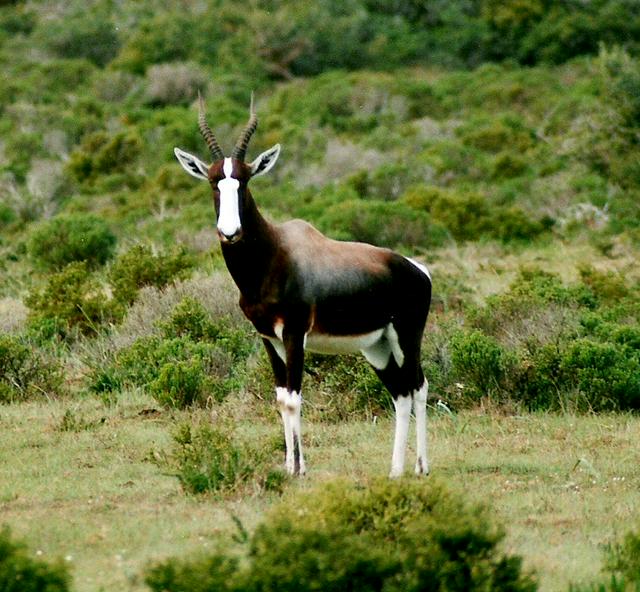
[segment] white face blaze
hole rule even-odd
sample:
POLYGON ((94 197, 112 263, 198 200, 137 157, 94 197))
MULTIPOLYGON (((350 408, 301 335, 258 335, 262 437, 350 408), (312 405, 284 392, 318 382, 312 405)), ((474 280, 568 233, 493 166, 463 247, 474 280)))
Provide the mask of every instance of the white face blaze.
POLYGON ((241 230, 241 223, 239 209, 239 181, 231 176, 233 171, 233 166, 231 158, 224 158, 223 171, 226 177, 218 182, 218 187, 220 194, 220 207, 217 225, 219 232, 225 237, 231 238, 237 235, 241 230))

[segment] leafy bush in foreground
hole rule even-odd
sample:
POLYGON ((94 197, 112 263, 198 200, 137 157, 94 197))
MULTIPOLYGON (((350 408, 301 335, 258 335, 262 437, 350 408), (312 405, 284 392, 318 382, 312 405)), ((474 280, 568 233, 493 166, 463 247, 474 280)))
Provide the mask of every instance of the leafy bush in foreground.
POLYGON ((4 592, 67 592, 70 588, 70 576, 66 567, 62 562, 53 564, 40 560, 36 560, 31 558, 26 548, 23 544, 13 541, 9 529, 5 526, 0 532, 0 589, 4 592))
POLYGON ((28 245, 28 251, 32 258, 47 268, 59 270, 70 263, 78 261, 84 261, 92 267, 102 265, 112 257, 116 244, 116 237, 105 222, 96 216, 84 214, 71 214, 58 216, 41 224, 31 235, 28 245))
POLYGON ((49 396, 59 394, 63 391, 63 374, 59 365, 21 338, 13 336, 0 334, 0 403, 22 400, 44 395, 49 396))
POLYGON ((188 589, 203 591, 281 591, 342 590, 404 592, 424 590, 516 592, 536 590, 536 582, 522 571, 522 559, 504 553, 499 549, 504 533, 491 522, 484 510, 470 506, 439 484, 384 480, 376 482, 365 488, 351 484, 335 483, 285 501, 268 515, 250 538, 247 561, 242 564, 227 548, 194 562, 171 559, 148 570, 145 580, 152 590, 170 592, 188 589), (220 568, 227 577, 221 579, 212 571, 220 568), (189 589, 193 581, 207 583, 189 589))
POLYGON ((178 478, 182 486, 187 492, 197 494, 209 492, 223 494, 236 492, 241 488, 250 486, 258 490, 280 490, 285 478, 284 473, 271 467, 277 451, 280 447, 273 439, 270 446, 256 447, 237 442, 233 436, 233 432, 222 427, 213 427, 208 424, 193 425, 189 423, 181 423, 173 435, 174 449, 166 459, 166 465, 178 478))

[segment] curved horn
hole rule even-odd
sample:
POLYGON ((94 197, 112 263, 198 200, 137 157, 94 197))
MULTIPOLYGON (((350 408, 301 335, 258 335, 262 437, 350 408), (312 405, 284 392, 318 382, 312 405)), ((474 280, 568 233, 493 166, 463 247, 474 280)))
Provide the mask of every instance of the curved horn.
POLYGON ((224 155, 212 131, 206 121, 205 116, 205 111, 204 102, 199 91, 198 93, 199 108, 198 125, 201 133, 210 150, 214 162, 223 159, 224 155))
POLYGON ((257 115, 256 115, 254 107, 254 96, 252 91, 251 97, 250 110, 250 115, 249 120, 235 146, 231 157, 241 161, 244 161, 248 144, 252 135, 256 130, 258 123, 257 115))

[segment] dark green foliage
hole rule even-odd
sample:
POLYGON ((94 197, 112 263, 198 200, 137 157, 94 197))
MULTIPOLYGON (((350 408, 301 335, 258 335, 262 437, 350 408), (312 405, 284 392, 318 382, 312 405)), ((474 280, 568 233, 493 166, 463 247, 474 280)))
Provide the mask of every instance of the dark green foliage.
POLYGON ((0 589, 4 592, 68 592, 70 588, 71 577, 66 566, 60 561, 56 563, 50 563, 32 558, 24 544, 12 540, 11 533, 7 526, 0 530, 0 589))
POLYGON ((242 488, 250 485, 267 490, 276 490, 282 487, 282 478, 276 477, 277 472, 270 467, 277 448, 267 446, 253 447, 236 441, 232 436, 232 430, 203 424, 195 426, 185 422, 179 426, 174 434, 174 449, 166 460, 170 470, 174 471, 185 491, 195 494, 207 493, 227 494, 237 492, 242 488))
POLYGON ((369 420, 374 416, 382 414, 391 408, 391 397, 368 363, 360 356, 334 356, 306 355, 305 368, 308 374, 307 381, 308 402, 310 407, 305 413, 324 421, 343 421, 356 418, 369 420))
POLYGON ((499 239, 503 241, 526 240, 534 239, 550 228, 553 224, 550 219, 537 220, 518 206, 507 206, 491 204, 485 196, 475 191, 463 191, 459 192, 434 186, 416 185, 407 190, 401 200, 415 210, 425 210, 430 213, 434 220, 446 227, 456 239, 463 241, 477 240, 482 237, 499 239))
POLYGON ((112 136, 100 131, 89 135, 84 139, 80 147, 72 153, 66 168, 74 179, 80 182, 92 183, 100 176, 116 173, 123 173, 132 168, 136 161, 142 149, 142 140, 134 133, 121 132, 112 136))
POLYGON ((48 276, 44 287, 32 289, 25 302, 30 309, 29 324, 38 330, 43 328, 43 322, 51 329, 55 329, 61 337, 72 337, 75 330, 83 334, 96 334, 103 323, 114 320, 117 312, 112 301, 108 300, 101 284, 91 272, 85 262, 76 262, 68 265, 61 270, 48 276))
POLYGON ((246 377, 244 368, 247 358, 255 349, 255 342, 245 326, 234 327, 228 318, 213 320, 208 312, 195 300, 187 298, 178 304, 167 321, 159 323, 160 336, 154 335, 137 339, 132 345, 114 353, 107 363, 93 369, 90 387, 94 392, 108 393, 126 386, 143 388, 149 391, 159 403, 169 407, 182 408, 195 404, 204 405, 210 402, 220 402, 231 392, 241 386, 246 377))
POLYGON ((192 359, 187 361, 168 362, 162 365, 156 378, 149 385, 149 390, 153 397, 161 404, 167 407, 184 408, 205 399, 207 392, 213 390, 207 379, 203 365, 201 361, 192 359))
POLYGON ((324 484, 322 488, 283 502, 258 527, 249 540, 249 552, 246 564, 233 562, 228 551, 221 550, 206 559, 191 561, 170 560, 151 569, 147 574, 146 583, 154 590, 171 592, 185 589, 197 569, 203 570, 201 581, 212 581, 211 587, 195 589, 233 591, 247 590, 258 591, 276 590, 305 592, 313 590, 396 591, 440 590, 459 591, 532 591, 537 588, 534 580, 522 572, 521 558, 504 554, 499 548, 504 532, 489 521, 486 511, 468 505, 440 485, 401 481, 378 481, 362 487, 341 483, 324 484), (207 571, 218 566, 227 574, 235 567, 234 574, 222 583, 207 571))
POLYGON ((640 585, 640 535, 637 531, 633 531, 626 534, 621 541, 610 546, 606 563, 606 567, 607 571, 620 575, 628 582, 640 585))
POLYGON ((157 592, 223 592, 235 589, 235 582, 239 562, 237 558, 221 554, 204 557, 188 562, 183 562, 175 560, 170 560, 164 563, 155 565, 147 570, 145 582, 150 589, 157 592))
POLYGON ((432 222, 427 213, 414 210, 401 203, 392 203, 376 201, 350 200, 331 206, 317 221, 320 229, 341 240, 355 240, 392 248, 402 244, 408 247, 427 247, 445 244, 448 234, 442 227, 432 222))
POLYGON ((560 366, 561 377, 568 388, 574 388, 585 397, 585 406, 598 410, 640 409, 640 356, 626 347, 607 343, 600 343, 587 339, 581 339, 569 345, 563 353, 560 366))
POLYGON ((98 66, 104 66, 115 57, 119 49, 120 41, 114 24, 107 15, 93 12, 91 19, 80 13, 72 16, 48 21, 40 25, 38 29, 38 34, 43 40, 46 46, 58 57, 69 58, 85 58, 98 66))
POLYGON ((34 344, 23 338, 0 333, 0 402, 7 402, 20 401, 34 398, 55 396, 64 393, 63 376, 61 365, 47 353, 36 348, 34 344))
POLYGON ((172 253, 155 253, 149 245, 138 244, 132 247, 117 258, 111 266, 108 273, 109 280, 113 290, 114 298, 121 303, 130 304, 134 302, 140 289, 146 286, 164 287, 172 281, 187 278, 195 262, 185 250, 177 250, 172 253))
POLYGON ((451 343, 451 355, 452 371, 459 382, 463 383, 465 388, 469 390, 472 396, 477 397, 490 395, 506 391, 508 377, 515 364, 513 357, 494 338, 475 330, 468 333, 461 333, 455 336, 451 343))
POLYGON ((638 298, 621 276, 586 268, 582 270, 583 283, 567 286, 551 273, 525 269, 505 293, 488 298, 485 307, 468 311, 473 329, 451 334, 450 350, 451 369, 446 369, 443 379, 462 383, 465 394, 489 393, 535 408, 543 409, 556 408, 599 411, 640 408, 640 334, 636 329, 638 313, 638 298))
POLYGON ((30 256, 38 263, 46 268, 58 270, 73 262, 85 262, 92 267, 105 264, 113 255, 116 244, 116 237, 106 222, 97 216, 90 214, 69 214, 57 216, 41 224, 32 232, 27 247, 30 256))

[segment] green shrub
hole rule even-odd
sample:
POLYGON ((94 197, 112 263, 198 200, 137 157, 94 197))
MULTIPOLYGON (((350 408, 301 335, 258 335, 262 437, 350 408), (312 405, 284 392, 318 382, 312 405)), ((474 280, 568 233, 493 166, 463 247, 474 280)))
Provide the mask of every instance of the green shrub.
POLYGON ((35 348, 33 344, 22 338, 5 334, 0 334, 0 402, 7 402, 20 401, 44 396, 49 397, 64 393, 64 379, 61 366, 50 356, 35 348))
POLYGON ((305 369, 309 375, 306 386, 308 406, 304 414, 320 421, 341 421, 357 419, 371 420, 375 416, 384 413, 392 407, 390 395, 370 366, 362 356, 334 356, 308 355, 305 359, 305 369))
POLYGON ((71 154, 67 166, 67 170, 73 178, 80 182, 93 183, 100 176, 118 173, 124 173, 134 165, 142 149, 142 140, 133 132, 120 132, 112 136, 105 132, 99 131, 86 136, 80 147, 71 154))
POLYGON ((477 149, 496 154, 508 147, 521 153, 533 146, 533 134, 525 128, 523 122, 518 118, 513 117, 496 120, 484 121, 473 121, 457 130, 463 142, 477 149))
POLYGON ((404 592, 423 590, 522 592, 536 590, 536 582, 522 571, 522 559, 504 553, 499 549, 504 533, 490 521, 485 510, 470 506, 439 484, 384 480, 362 486, 334 482, 284 501, 268 514, 249 539, 248 557, 245 562, 234 561, 235 554, 225 548, 210 556, 196 561, 171 559, 147 571, 146 582, 153 590, 170 592, 187 589, 197 570, 202 570, 200 581, 213 581, 212 588, 195 588, 226 591, 255 590, 271 590, 304 592, 314 590, 342 590, 404 592), (209 570, 219 567, 232 576, 221 582, 209 570))
POLYGON ((204 368, 201 360, 192 359, 187 361, 168 362, 160 367, 157 378, 149 384, 149 390, 153 397, 161 404, 167 407, 184 408, 205 399, 206 393, 212 390, 205 374, 204 368))
POLYGON ((146 286, 164 287, 174 280, 187 277, 195 262, 183 249, 168 254, 156 253, 147 245, 137 244, 119 256, 110 267, 108 277, 113 290, 114 297, 117 301, 128 305, 134 302, 140 289, 146 286))
POLYGON ((275 449, 268 446, 255 447, 236 442, 231 431, 220 427, 214 428, 207 424, 193 425, 189 423, 181 423, 174 434, 174 449, 166 459, 169 469, 174 471, 185 491, 196 494, 209 492, 220 494, 234 493, 248 486, 257 487, 264 490, 267 483, 273 490, 276 484, 282 484, 282 479, 275 478, 276 471, 271 466, 275 449))
POLYGON ((497 155, 493 163, 491 176, 495 179, 508 179, 520 176, 524 174, 528 170, 529 166, 526 160, 521 156, 517 154, 513 154, 508 151, 503 151, 497 155))
POLYGON ((53 563, 33 559, 24 544, 12 540, 11 533, 8 527, 4 527, 0 532, 0 589, 4 592, 66 592, 70 591, 71 578, 67 567, 60 561, 53 563))
POLYGON ((58 216, 39 225, 32 233, 27 246, 28 252, 33 259, 46 268, 59 270, 70 263, 83 261, 92 267, 102 265, 112 257, 115 249, 117 239, 105 221, 92 214, 70 214, 58 216))
POLYGON ((636 584, 636 586, 640 585, 640 533, 631 531, 627 533, 620 542, 615 543, 610 546, 608 550, 608 555, 605 566, 606 570, 622 577, 627 582, 636 584))
POLYGON ((508 390, 509 373, 515 364, 514 356, 499 344, 495 338, 488 336, 477 330, 473 330, 468 333, 458 333, 453 339, 451 345, 451 356, 452 370, 454 374, 472 396, 476 397, 496 395, 503 393, 508 390))
POLYGON ((57 331, 60 337, 70 337, 73 329, 85 334, 97 333, 101 325, 115 319, 115 310, 112 302, 106 296, 101 284, 90 272, 85 262, 76 262, 68 265, 60 271, 47 276, 46 286, 32 289, 25 302, 30 309, 29 320, 31 327, 43 329, 43 323, 47 325, 48 329, 57 331))
POLYGON ((425 248, 442 245, 447 239, 447 233, 440 225, 433 223, 427 213, 413 210, 404 204, 374 201, 349 200, 329 207, 317 221, 319 228, 338 239, 359 241, 392 248, 402 245, 409 247, 421 247, 425 248))
POLYGON ((417 210, 425 210, 430 213, 434 220, 444 226, 457 239, 463 241, 472 241, 483 237, 494 238, 505 241, 534 239, 552 226, 551 219, 534 220, 532 216, 517 206, 507 206, 491 204, 485 196, 478 192, 466 191, 459 191, 424 185, 416 185, 407 190, 400 201, 417 210))
POLYGON ((627 348, 608 343, 600 343, 587 339, 579 339, 568 346, 561 359, 560 371, 567 389, 575 389, 583 399, 577 403, 595 411, 640 409, 640 356, 627 348))
POLYGON ((92 391, 106 395, 125 386, 144 388, 162 404, 169 407, 182 408, 192 405, 203 405, 211 401, 220 402, 231 392, 240 388, 246 378, 245 360, 255 351, 256 342, 245 326, 235 327, 231 320, 225 317, 214 321, 204 307, 192 298, 186 298, 174 308, 167 320, 157 323, 161 334, 138 338, 134 343, 110 355, 106 362, 102 361, 93 369, 89 387, 92 391))
POLYGON ((46 24, 41 24, 38 29, 39 36, 53 53, 59 57, 66 58, 85 58, 98 66, 104 66, 112 60, 119 50, 120 42, 116 29, 112 21, 104 14, 94 14, 92 18, 87 18, 84 12, 61 19, 46 20, 46 24))

